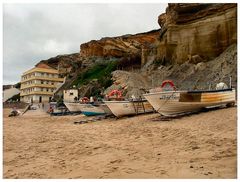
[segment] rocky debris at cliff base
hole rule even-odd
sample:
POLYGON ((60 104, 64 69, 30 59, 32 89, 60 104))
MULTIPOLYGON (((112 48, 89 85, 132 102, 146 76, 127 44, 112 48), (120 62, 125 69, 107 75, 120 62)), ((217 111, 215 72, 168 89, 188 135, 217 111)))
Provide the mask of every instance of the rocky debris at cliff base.
POLYGON ((112 79, 114 83, 114 84, 106 89, 104 93, 106 94, 110 92, 111 90, 115 90, 115 89, 123 91, 124 96, 127 98, 131 97, 133 94, 135 97, 139 97, 149 89, 151 85, 148 81, 146 76, 143 75, 145 74, 140 73, 132 72, 117 70, 112 73, 112 79))
POLYGON ((161 66, 160 69, 150 71, 150 73, 154 79, 154 86, 159 86, 163 80, 168 79, 172 79, 179 89, 187 89, 187 90, 191 89, 195 90, 196 89, 208 89, 210 88, 215 89, 216 84, 222 81, 226 83, 229 87, 229 77, 232 76, 232 86, 235 87, 237 86, 237 45, 233 44, 227 48, 224 52, 214 59, 208 62, 201 62, 197 64, 186 62, 182 64, 176 64, 172 66, 161 66))
MULTIPOLYGON (((161 65, 156 68, 155 63, 149 65, 148 69, 146 69, 149 76, 153 81, 153 87, 157 87, 160 86, 163 80, 169 79, 173 80, 176 85, 178 89, 209 89, 209 87, 213 89, 216 84, 222 81, 229 85, 229 77, 232 76, 232 86, 236 88, 237 82, 237 44, 233 44, 227 48, 224 52, 214 59, 210 61, 206 62, 201 62, 194 64, 188 61, 182 64, 176 64, 165 66, 161 65)), ((149 78, 149 83, 151 81, 149 78)))
POLYGON ((160 65, 157 69, 154 64, 149 65, 148 69, 144 69, 138 72, 130 72, 117 70, 112 73, 112 77, 114 84, 110 87, 105 90, 105 94, 114 89, 123 89, 126 98, 130 97, 133 95, 138 97, 147 92, 151 88, 160 86, 163 80, 170 79, 174 82, 178 89, 187 90, 194 90, 215 89, 216 84, 220 82, 225 82, 229 87, 229 77, 232 76, 232 86, 236 88, 237 84, 237 45, 233 44, 227 48, 224 52, 214 59, 208 62, 202 62, 195 64, 188 62, 181 64, 175 64, 167 66, 160 65))

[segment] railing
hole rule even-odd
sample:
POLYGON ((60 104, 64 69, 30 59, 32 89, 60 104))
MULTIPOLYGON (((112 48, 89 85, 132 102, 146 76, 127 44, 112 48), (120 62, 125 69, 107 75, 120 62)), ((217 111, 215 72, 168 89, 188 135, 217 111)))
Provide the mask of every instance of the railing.
POLYGON ((22 83, 32 80, 39 80, 54 81, 58 81, 63 82, 64 80, 64 78, 57 78, 49 77, 37 76, 33 76, 31 77, 23 80, 22 78, 21 83, 22 83))
POLYGON ((33 95, 53 95, 53 92, 41 91, 34 91, 26 93, 21 93, 20 96, 33 95))
POLYGON ((56 86, 55 85, 47 84, 34 84, 24 85, 22 84, 20 89, 24 89, 33 87, 37 87, 50 88, 56 88, 56 86))
POLYGON ((37 72, 44 73, 57 74, 58 72, 59 71, 55 70, 44 68, 32 68, 32 69, 27 71, 23 73, 23 77, 25 75, 27 75, 31 73, 37 72))

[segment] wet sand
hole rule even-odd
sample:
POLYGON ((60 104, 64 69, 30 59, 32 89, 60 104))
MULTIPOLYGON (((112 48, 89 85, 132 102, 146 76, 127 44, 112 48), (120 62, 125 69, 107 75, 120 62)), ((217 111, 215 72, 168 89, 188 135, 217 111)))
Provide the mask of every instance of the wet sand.
POLYGON ((152 119, 159 116, 158 113, 119 119, 107 119, 91 123, 81 124, 73 124, 74 121, 80 121, 84 116, 79 115, 75 116, 49 116, 44 114, 34 115, 28 114, 17 117, 8 118, 9 109, 4 109, 3 136, 3 177, 6 178, 237 178, 237 109, 234 107, 206 112, 167 121, 153 121, 152 119))

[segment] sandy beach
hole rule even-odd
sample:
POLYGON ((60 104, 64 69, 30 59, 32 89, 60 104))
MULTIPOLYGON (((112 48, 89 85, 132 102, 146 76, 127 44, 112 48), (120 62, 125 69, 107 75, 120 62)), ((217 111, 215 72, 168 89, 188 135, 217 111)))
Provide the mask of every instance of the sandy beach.
POLYGON ((132 117, 127 117, 117 120, 112 118, 90 123, 82 124, 74 124, 74 121, 80 121, 84 116, 80 115, 70 116, 50 116, 46 114, 32 115, 28 114, 17 117, 7 117, 10 111, 9 109, 4 109, 3 130, 3 177, 8 178, 121 178, 237 178, 237 108, 233 107, 205 112, 167 121, 154 121, 153 119, 159 117, 157 113, 132 117))

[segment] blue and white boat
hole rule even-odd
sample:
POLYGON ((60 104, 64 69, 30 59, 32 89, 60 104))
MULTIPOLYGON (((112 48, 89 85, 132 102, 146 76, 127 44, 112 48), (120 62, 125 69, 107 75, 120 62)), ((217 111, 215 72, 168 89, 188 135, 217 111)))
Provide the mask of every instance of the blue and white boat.
POLYGON ((103 115, 106 114, 112 114, 111 112, 105 104, 90 104, 86 103, 88 104, 79 104, 79 106, 81 110, 82 113, 87 116, 103 115))
POLYGON ((111 115, 112 113, 109 108, 108 108, 106 104, 102 103, 97 104, 83 103, 77 102, 75 103, 65 103, 70 112, 78 112, 83 114, 87 116, 103 115, 108 114, 106 115, 111 115))
POLYGON ((81 114, 81 107, 80 107, 78 102, 64 102, 65 105, 71 113, 78 114, 76 113, 81 114))

